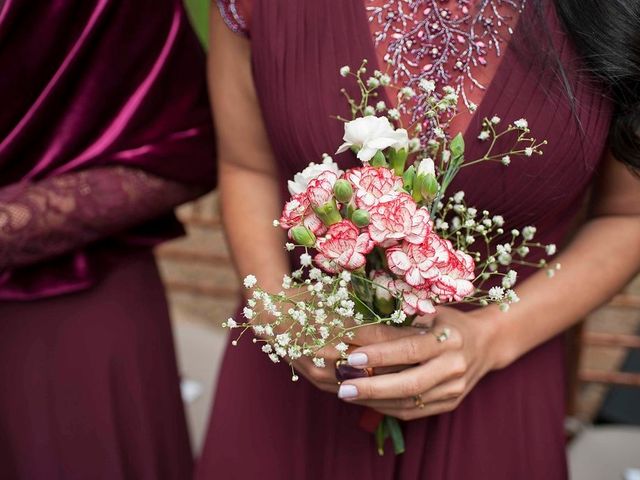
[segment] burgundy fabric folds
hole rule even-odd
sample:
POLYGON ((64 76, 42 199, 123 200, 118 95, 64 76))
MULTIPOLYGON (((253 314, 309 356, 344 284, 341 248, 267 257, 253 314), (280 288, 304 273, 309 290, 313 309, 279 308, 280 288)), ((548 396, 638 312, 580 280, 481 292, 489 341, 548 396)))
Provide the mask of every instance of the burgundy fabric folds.
MULTIPOLYGON (((34 3, 21 0, 7 0, 0 7, 0 158, 0 187, 23 181, 35 181, 49 176, 97 166, 123 165, 142 169, 154 174, 190 184, 212 187, 216 179, 210 114, 207 101, 204 54, 191 28, 180 0, 122 2, 109 0, 55 0, 34 3)), ((94 259, 97 251, 110 250, 106 245, 83 251, 77 251, 48 263, 0 274, 0 299, 19 300, 54 295, 87 287, 97 279, 94 259)), ((173 215, 122 235, 117 242, 123 245, 151 245, 182 232, 173 215)))
MULTIPOLYGON (((505 369, 486 376, 454 412, 404 424, 407 452, 401 456, 377 457, 372 436, 358 427, 361 409, 322 392, 303 380, 292 384, 286 365, 272 365, 250 341, 228 348, 222 368, 208 436, 196 477, 200 480, 216 478, 282 480, 289 479, 346 480, 360 477, 373 480, 464 479, 566 479, 563 426, 564 406, 563 341, 556 337, 505 369)), ((525 117, 536 137, 549 140, 542 157, 514 160, 508 168, 498 164, 483 164, 461 172, 451 190, 464 189, 469 204, 503 215, 514 228, 536 224, 541 242, 563 244, 604 152, 612 108, 603 91, 583 72, 575 53, 556 16, 551 2, 547 2, 547 18, 554 49, 544 48, 545 32, 518 27, 494 78, 465 134, 468 157, 477 159, 486 147, 477 139, 483 118, 496 115, 509 122, 525 117), (557 54, 567 71, 576 104, 571 105, 561 79, 549 65, 557 54), (543 49, 539 58, 529 47, 533 37, 543 49)), ((350 115, 340 89, 353 89, 353 83, 337 75, 341 65, 359 66, 363 58, 376 58, 363 0, 254 0, 250 36, 252 44, 254 77, 264 119, 279 168, 283 197, 287 179, 326 152, 331 154, 341 142, 342 126, 333 115, 350 115)), ((348 153, 334 157, 343 168, 355 165, 355 158, 348 153)), ((532 272, 521 270, 521 281, 532 272)))

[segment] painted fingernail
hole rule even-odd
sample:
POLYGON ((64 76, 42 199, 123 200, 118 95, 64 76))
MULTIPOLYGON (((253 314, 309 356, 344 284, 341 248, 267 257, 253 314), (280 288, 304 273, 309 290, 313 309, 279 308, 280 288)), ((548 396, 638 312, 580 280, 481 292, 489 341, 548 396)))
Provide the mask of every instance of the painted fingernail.
POLYGON ((349 355, 348 356, 348 363, 350 366, 359 367, 366 366, 368 362, 368 358, 366 354, 364 353, 353 353, 349 355))
POLYGON ((349 399, 357 397, 358 393, 358 391, 355 385, 344 384, 340 386, 338 393, 338 397, 342 399, 349 399))

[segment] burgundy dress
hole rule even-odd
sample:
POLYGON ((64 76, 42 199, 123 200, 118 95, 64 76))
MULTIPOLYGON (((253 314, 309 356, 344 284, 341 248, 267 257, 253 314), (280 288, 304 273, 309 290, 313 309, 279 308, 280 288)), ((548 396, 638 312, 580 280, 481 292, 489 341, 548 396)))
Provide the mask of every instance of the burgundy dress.
MULTIPOLYGON (((454 412, 403 423, 406 454, 377 456, 373 436, 358 427, 363 408, 346 403, 303 380, 293 384, 286 365, 273 365, 251 341, 240 341, 237 347, 229 347, 224 358, 205 447, 197 469, 197 479, 340 480, 410 480, 425 479, 550 480, 567 478, 563 428, 565 383, 562 339, 558 336, 530 352, 505 369, 491 373, 481 380, 454 412)), ((551 3, 545 1, 546 30, 527 5, 474 116, 468 122, 465 138, 468 158, 479 158, 487 146, 478 139, 482 118, 496 115, 509 122, 525 117, 534 135, 549 142, 542 157, 516 160, 507 168, 499 164, 484 164, 461 171, 450 191, 464 190, 469 204, 504 216, 511 227, 537 226, 541 243, 564 243, 605 149, 612 107, 599 87, 583 71, 551 3), (572 107, 554 61, 560 59, 575 99, 572 107), (553 50, 544 46, 547 35, 553 41, 553 50), (534 40, 540 50, 529 48, 534 40)), ((341 65, 359 66, 363 58, 369 59, 369 72, 374 70, 373 60, 383 57, 373 40, 366 8, 371 0, 252 0, 247 32, 252 48, 253 74, 267 130, 279 168, 284 196, 286 180, 311 161, 317 161, 323 152, 333 152, 341 142, 343 125, 330 116, 338 114, 348 118, 349 112, 339 89, 352 87, 353 82, 338 75, 341 65)), ((376 0, 396 15, 417 3, 423 6, 462 4, 469 2, 376 0)), ((236 2, 221 2, 226 21, 239 31, 248 15, 237 9, 236 2)), ((357 163, 349 153, 334 157, 343 168, 357 163)), ((522 280, 533 272, 520 270, 522 280)))
POLYGON ((128 479, 186 479, 191 476, 192 462, 166 300, 150 247, 182 232, 171 212, 174 205, 211 188, 215 180, 212 132, 206 92, 205 58, 179 0, 148 0, 129 2, 106 0, 0 0, 0 245, 0 478, 13 480, 128 479))

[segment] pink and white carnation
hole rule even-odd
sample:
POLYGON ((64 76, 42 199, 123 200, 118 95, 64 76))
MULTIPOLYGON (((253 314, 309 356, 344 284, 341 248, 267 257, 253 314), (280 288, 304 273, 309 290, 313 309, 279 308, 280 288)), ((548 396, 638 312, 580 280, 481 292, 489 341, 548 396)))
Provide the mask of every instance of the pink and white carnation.
POLYGON ((426 243, 418 245, 413 244, 403 241, 400 245, 394 246, 386 250, 386 255, 389 268, 393 273, 403 278, 411 286, 416 287, 424 285, 438 276, 440 272, 436 265, 435 250, 426 243))
POLYGON ((430 286, 431 292, 437 297, 440 302, 462 301, 465 297, 472 295, 475 290, 472 282, 475 277, 475 264, 472 258, 467 254, 461 251, 452 249, 447 265, 440 268, 440 275, 434 279, 430 286))
POLYGON ((373 270, 370 274, 370 280, 374 283, 375 293, 375 297, 384 300, 391 300, 397 291, 396 291, 393 278, 389 274, 383 270, 373 270))
POLYGON ((316 178, 310 181, 307 187, 306 194, 312 207, 315 208, 319 208, 329 202, 333 199, 333 188, 339 176, 334 171, 324 171, 316 178))
POLYGON ((402 309, 406 315, 422 315, 434 313, 435 309, 431 299, 432 294, 429 289, 414 287, 399 279, 393 282, 394 289, 402 294, 402 309))
POLYGON ((427 209, 423 207, 418 208, 417 203, 407 194, 401 193, 391 201, 380 203, 369 210, 370 215, 369 234, 374 241, 381 246, 388 247, 403 239, 410 243, 421 244, 431 230, 430 217, 427 209))
POLYGON ((402 190, 404 181, 391 170, 387 168, 366 167, 350 169, 343 177, 350 182, 354 188, 355 203, 358 208, 367 210, 380 203, 390 201, 397 197, 402 190))
POLYGON ((298 225, 304 225, 316 235, 322 235, 326 230, 325 226, 318 216, 314 213, 309 200, 305 193, 293 195, 291 199, 285 204, 279 223, 283 228, 288 229, 298 225))
POLYGON ((319 177, 323 172, 328 171, 335 173, 338 177, 342 175, 343 171, 339 167, 329 156, 326 156, 321 163, 311 163, 301 172, 295 174, 293 181, 288 181, 288 189, 290 194, 294 195, 302 193, 306 191, 310 181, 319 177))
POLYGON ((314 260, 317 265, 329 273, 336 273, 344 269, 351 271, 364 267, 366 263, 366 259, 365 255, 371 252, 375 245, 368 233, 361 233, 357 226, 353 224, 350 220, 343 220, 329 227, 325 237, 318 239, 316 247, 319 253, 315 256, 314 260))

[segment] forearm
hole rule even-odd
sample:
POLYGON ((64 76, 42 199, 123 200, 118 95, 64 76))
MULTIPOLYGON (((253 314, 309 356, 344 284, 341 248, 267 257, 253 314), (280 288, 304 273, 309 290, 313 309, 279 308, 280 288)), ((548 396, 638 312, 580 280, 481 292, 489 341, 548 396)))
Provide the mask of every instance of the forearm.
POLYGON ((0 268, 14 268, 27 265, 62 254, 154 218, 203 193, 202 189, 159 178, 136 169, 115 166, 90 169, 49 178, 36 183, 21 183, 0 189, 0 268))
POLYGON ((596 217, 585 224, 567 249, 556 259, 562 267, 553 278, 548 278, 544 271, 537 272, 516 289, 522 300, 505 313, 492 307, 476 312, 479 316, 491 321, 496 326, 494 338, 499 357, 496 361, 498 368, 506 366, 527 352, 578 322, 594 309, 607 301, 634 277, 640 268, 640 219, 637 215, 596 217))
POLYGON ((267 173, 231 164, 221 161, 219 174, 221 211, 226 234, 236 268, 242 279, 251 273, 257 277, 261 287, 270 292, 277 292, 281 290, 282 276, 291 270, 284 247, 286 238, 282 230, 273 226, 273 220, 280 218, 281 206, 278 184, 274 176, 267 173))

